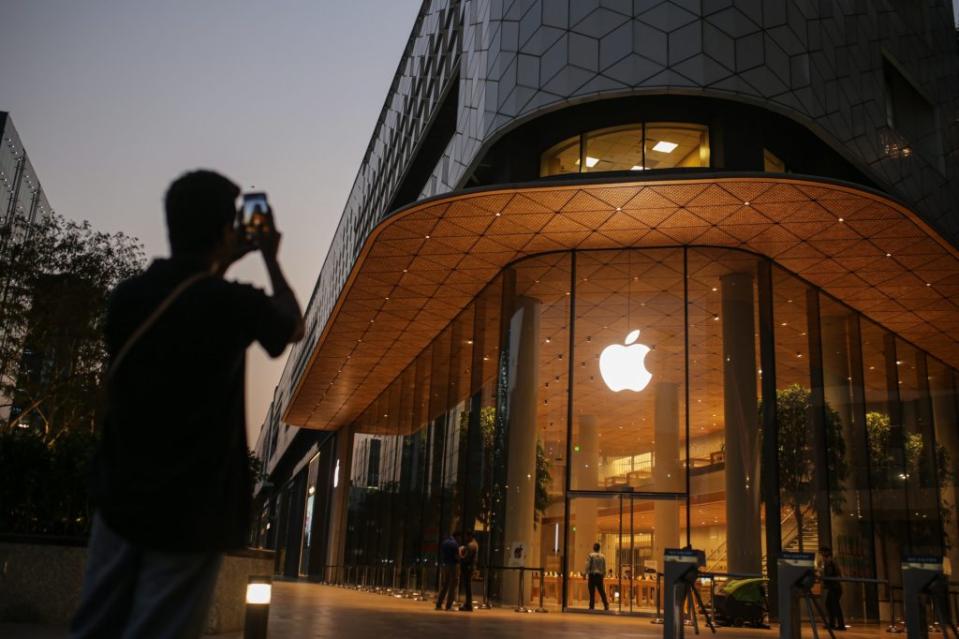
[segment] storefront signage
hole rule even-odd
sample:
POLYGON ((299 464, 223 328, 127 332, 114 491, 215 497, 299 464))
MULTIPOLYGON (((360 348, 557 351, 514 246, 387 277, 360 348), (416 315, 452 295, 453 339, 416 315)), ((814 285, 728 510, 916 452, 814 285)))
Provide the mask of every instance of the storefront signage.
POLYGON ((636 343, 641 331, 637 329, 627 335, 624 344, 613 344, 608 346, 602 351, 599 362, 601 376, 611 391, 618 392, 627 389, 638 393, 647 387, 653 375, 646 369, 645 358, 651 349, 647 345, 636 343))
POLYGON ((781 561, 787 565, 805 568, 810 568, 815 566, 815 553, 797 552, 782 552, 779 557, 781 561))

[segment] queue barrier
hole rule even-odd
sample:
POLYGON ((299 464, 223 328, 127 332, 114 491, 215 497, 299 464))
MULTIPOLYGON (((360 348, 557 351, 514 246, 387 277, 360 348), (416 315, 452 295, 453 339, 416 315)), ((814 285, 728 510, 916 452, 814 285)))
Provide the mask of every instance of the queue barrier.
POLYGON ((545 567, 495 566, 487 566, 484 578, 484 601, 483 608, 492 608, 489 596, 489 586, 490 582, 489 578, 491 570, 507 571, 512 570, 519 571, 519 582, 517 592, 517 603, 514 611, 526 613, 534 612, 541 613, 549 612, 544 606, 545 580, 545 567), (525 573, 532 572, 538 573, 539 577, 538 608, 530 608, 525 605, 525 573))
POLYGON ((780 626, 779 635, 781 639, 801 639, 802 614, 805 608, 814 639, 819 639, 818 629, 820 622, 825 626, 830 637, 836 639, 833 630, 827 624, 827 616, 821 605, 818 597, 812 593, 813 584, 833 582, 888 585, 888 580, 881 579, 850 577, 818 577, 815 568, 815 557, 814 553, 784 552, 779 557, 777 561, 778 576, 777 593, 779 608, 780 626))

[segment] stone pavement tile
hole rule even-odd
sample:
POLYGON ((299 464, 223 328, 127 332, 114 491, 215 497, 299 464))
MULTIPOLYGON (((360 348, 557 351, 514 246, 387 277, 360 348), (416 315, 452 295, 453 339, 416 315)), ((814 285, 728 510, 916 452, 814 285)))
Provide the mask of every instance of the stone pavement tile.
MULTIPOLYGON (((313 583, 279 581, 274 583, 269 628, 269 638, 380 639, 568 639, 599 635, 602 639, 657 638, 662 636, 662 626, 651 624, 649 617, 551 612, 544 614, 520 614, 509 608, 477 610, 472 613, 435 611, 432 602, 422 602, 313 583)), ((0 623, 0 636, 4 639, 65 639, 67 635, 65 628, 0 623)), ((716 639, 772 639, 779 636, 777 630, 719 628, 716 639)), ((839 635, 839 639, 879 639, 886 636, 879 626, 852 629, 839 635)), ((241 633, 218 635, 214 639, 239 639, 241 633)), ((702 639, 708 635, 708 629, 701 628, 702 639)), ((803 636, 813 636, 807 626, 803 636)), ((819 639, 829 639, 824 630, 819 639)))
MULTIPOLYGON (((432 602, 422 602, 312 583, 275 582, 270 617, 269 636, 342 639, 464 639, 493 637, 507 639, 564 639, 601 633, 602 639, 649 638, 662 636, 662 626, 652 624, 648 617, 550 612, 545 614, 520 614, 509 609, 477 610, 472 613, 434 611, 432 602)), ((777 630, 719 628, 716 639, 771 639, 778 636, 777 630)), ((884 633, 876 626, 857 629, 838 635, 843 639, 878 639, 884 633)), ((702 638, 709 634, 707 629, 701 628, 702 638)), ((824 630, 819 637, 828 638, 824 630)))

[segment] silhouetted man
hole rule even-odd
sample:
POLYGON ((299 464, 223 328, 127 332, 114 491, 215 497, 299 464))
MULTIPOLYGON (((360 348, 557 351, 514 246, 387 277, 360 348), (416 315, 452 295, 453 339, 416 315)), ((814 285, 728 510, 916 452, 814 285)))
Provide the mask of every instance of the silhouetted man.
POLYGON ((454 535, 450 533, 440 544, 440 586, 435 606, 436 611, 444 608, 445 599, 445 610, 450 610, 456 596, 457 570, 459 559, 459 545, 454 535))
POLYGON ((111 365, 106 376, 107 404, 92 486, 97 512, 93 522, 81 604, 71 626, 72 637, 197 637, 201 634, 224 550, 245 546, 250 515, 251 484, 246 445, 244 401, 245 350, 255 340, 274 358, 304 333, 299 307, 276 262, 280 237, 267 210, 250 238, 236 229, 238 186, 211 171, 194 171, 175 180, 165 195, 165 208, 171 258, 154 260, 145 272, 120 284, 112 296, 104 327, 111 365), (223 280, 223 274, 234 261, 254 246, 261 251, 271 281, 272 297, 253 287, 223 280))
POLYGON ((846 629, 841 603, 842 589, 842 583, 836 580, 841 578, 842 574, 830 548, 824 546, 820 548, 820 552, 822 560, 822 567, 821 572, 823 579, 822 585, 823 589, 827 614, 827 627, 837 630, 845 631, 846 629))
POLYGON ((465 536, 464 545, 459 549, 461 577, 464 594, 464 601, 458 610, 463 611, 473 611, 472 581, 479 550, 479 546, 472 531, 466 531, 465 536))
POLYGON ((600 543, 594 543, 592 552, 588 554, 587 558, 585 571, 587 576, 587 582, 589 597, 589 609, 593 610, 595 606, 595 594, 598 589, 605 610, 609 611, 609 607, 605 587, 604 580, 606 572, 606 560, 604 555, 600 551, 600 543))

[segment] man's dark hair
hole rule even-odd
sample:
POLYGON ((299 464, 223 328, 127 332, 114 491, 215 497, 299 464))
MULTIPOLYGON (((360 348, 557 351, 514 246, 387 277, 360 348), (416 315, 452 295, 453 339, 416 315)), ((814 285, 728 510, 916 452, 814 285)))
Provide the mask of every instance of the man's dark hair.
POLYGON ((599 551, 601 547, 599 543, 594 543, 593 546, 593 550, 594 552, 598 552, 599 551))
POLYGON ((204 254, 214 249, 221 240, 224 227, 233 223, 236 215, 235 201, 240 193, 240 188, 224 176, 210 170, 196 170, 185 174, 175 180, 167 190, 164 202, 169 241, 172 254, 204 254))

